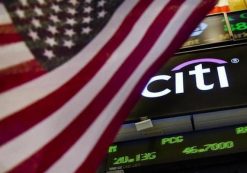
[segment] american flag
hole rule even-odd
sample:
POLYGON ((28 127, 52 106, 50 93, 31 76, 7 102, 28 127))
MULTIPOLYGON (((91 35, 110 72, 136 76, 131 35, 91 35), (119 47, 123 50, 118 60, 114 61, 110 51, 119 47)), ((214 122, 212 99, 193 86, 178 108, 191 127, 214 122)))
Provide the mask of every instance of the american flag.
POLYGON ((179 47, 200 21, 215 4, 215 0, 86 0, 82 1, 76 0, 7 0, 0 4, 0 76, 1 82, 0 89, 1 93, 0 98, 0 172, 41 172, 64 173, 77 172, 90 173, 94 172, 104 156, 109 145, 113 140, 120 126, 139 97, 139 94, 148 80, 179 47))

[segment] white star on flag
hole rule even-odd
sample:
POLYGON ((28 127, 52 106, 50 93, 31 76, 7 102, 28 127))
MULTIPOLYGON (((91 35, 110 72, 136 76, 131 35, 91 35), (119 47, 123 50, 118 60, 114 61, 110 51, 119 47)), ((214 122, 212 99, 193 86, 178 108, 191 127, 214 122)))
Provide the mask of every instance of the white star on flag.
POLYGON ((104 18, 107 13, 105 13, 107 12, 103 10, 98 13, 98 18, 104 18))
POLYGON ((20 1, 23 7, 24 6, 28 6, 28 4, 27 0, 20 0, 20 1))
POLYGON ((64 46, 70 48, 75 45, 74 44, 71 40, 65 40, 64 42, 64 46))
POLYGON ((52 47, 56 45, 57 45, 57 43, 53 37, 51 38, 47 38, 46 37, 45 42, 52 47))
POLYGON ((74 34, 75 36, 75 31, 74 33, 73 29, 66 29, 65 31, 65 35, 72 37, 74 34))
POLYGON ((30 30, 28 34, 31 38, 35 41, 39 39, 40 39, 37 33, 37 32, 30 30))
POLYGON ((35 13, 39 16, 43 16, 44 14, 40 8, 36 7, 34 9, 35 13))
POLYGON ((72 8, 68 8, 68 13, 72 14, 70 15, 75 15, 76 14, 76 10, 72 8))
POLYGON ((53 34, 54 34, 58 33, 58 31, 56 27, 54 26, 48 26, 48 31, 49 31, 53 34))
POLYGON ((51 20, 55 23, 61 22, 60 21, 56 15, 52 15, 48 18, 51 20))
POLYGON ((98 7, 104 7, 104 6, 106 2, 105 0, 100 0, 98 3, 98 7))
POLYGON ((89 34, 92 30, 90 27, 86 27, 82 29, 82 33, 85 34, 89 34))
POLYGON ((54 53, 50 50, 45 50, 44 55, 45 56, 49 58, 47 59, 51 59, 55 57, 54 53))
POLYGON ((37 28, 40 28, 41 26, 41 24, 39 20, 34 18, 35 19, 31 19, 33 20, 31 21, 33 25, 37 28))
POLYGON ((89 13, 93 11, 93 9, 89 6, 87 7, 86 7, 82 10, 84 10, 84 13, 89 13))
POLYGON ((75 19, 71 18, 68 18, 66 21, 66 23, 72 26, 76 24, 76 23, 75 19))
POLYGON ((36 0, 38 1, 40 5, 44 5, 45 4, 45 0, 36 0))
POLYGON ((74 6, 78 4, 77 0, 69 0, 70 3, 74 5, 74 6))
POLYGON ((16 10, 16 14, 17 14, 19 18, 25 18, 25 12, 23 10, 19 9, 16 10))
POLYGON ((53 4, 51 8, 57 13, 61 12, 61 10, 59 6, 54 4, 53 4))
POLYGON ((88 17, 84 17, 82 22, 85 23, 89 24, 93 19, 89 16, 88 17))

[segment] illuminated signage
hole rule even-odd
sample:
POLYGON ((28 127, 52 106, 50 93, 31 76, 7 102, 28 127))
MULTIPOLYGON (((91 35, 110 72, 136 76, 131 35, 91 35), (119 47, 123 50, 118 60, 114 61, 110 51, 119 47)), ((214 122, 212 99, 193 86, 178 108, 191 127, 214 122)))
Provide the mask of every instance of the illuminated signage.
POLYGON ((145 161, 152 160, 156 159, 156 152, 149 152, 145 153, 139 153, 133 156, 123 156, 115 157, 113 163, 113 165, 119 165, 133 163, 141 162, 145 161))
MULTIPOLYGON (((246 10, 244 11, 228 13, 228 18, 230 23, 231 29, 233 33, 234 39, 243 39, 247 38, 247 12, 246 10)), ((225 31, 228 31, 227 27, 225 25, 225 31)))
POLYGON ((173 137, 169 137, 163 138, 161 140, 161 145, 172 144, 179 143, 183 142, 184 138, 183 140, 183 136, 171 136, 173 137))
MULTIPOLYGON (((184 72, 180 71, 187 66, 195 64, 199 65, 195 65, 193 70, 192 70, 187 73, 191 76, 194 76, 195 78, 197 89, 202 90, 210 90, 214 88, 214 83, 210 84, 205 84, 205 78, 204 80, 205 74, 212 72, 210 68, 203 68, 202 63, 213 63, 222 65, 223 64, 227 63, 226 61, 218 59, 212 58, 206 58, 202 59, 197 59, 188 61, 181 64, 172 69, 172 71, 176 72, 175 75, 175 93, 178 94, 184 93, 184 72)), ((148 86, 154 82, 158 81, 163 80, 167 81, 171 79, 171 76, 167 75, 160 75, 152 78, 150 80, 144 89, 143 93, 142 91, 142 96, 151 98, 160 97, 164 96, 172 92, 171 91, 171 90, 166 88, 161 91, 155 92, 149 91, 148 86)), ((217 66, 217 71, 220 87, 220 88, 224 88, 229 87, 226 71, 224 66, 219 66, 218 68, 217 66)))
POLYGON ((139 120, 140 117, 147 116, 150 118, 162 118, 194 113, 212 111, 221 109, 238 107, 247 105, 247 89, 247 67, 247 59, 246 54, 247 46, 237 46, 184 54, 183 54, 172 57, 160 71, 154 75, 143 89, 143 95, 129 115, 127 121, 139 120))
POLYGON ((118 150, 114 152, 109 153, 107 159, 107 169, 113 171, 113 170, 124 169, 143 166, 150 165, 167 163, 198 158, 204 157, 215 156, 239 152, 247 151, 247 126, 238 126, 224 129, 220 129, 208 131, 198 132, 176 136, 172 136, 158 137, 147 140, 134 141, 122 143, 117 143, 113 146, 117 146, 118 150))
POLYGON ((242 126, 244 127, 240 127, 236 128, 236 134, 238 135, 243 134, 247 134, 247 126, 242 126))
MULTIPOLYGON (((206 45, 223 42, 232 40, 225 20, 225 16, 222 14, 215 14, 217 15, 212 15, 205 18, 202 23, 198 25, 198 27, 194 30, 190 36, 190 38, 186 41, 182 47, 183 48, 190 48, 196 46, 206 45)), ((229 21, 231 30, 233 34, 234 39, 236 40, 243 39, 247 38, 247 10, 242 10, 244 11, 233 12, 227 13, 227 17, 229 21)))
POLYGON ((190 47, 203 45, 228 41, 231 39, 229 33, 225 28, 226 23, 224 19, 224 15, 222 14, 216 14, 218 15, 214 15, 206 17, 203 21, 193 32, 190 37, 184 44, 182 47, 182 48, 186 48, 190 47))
POLYGON ((117 146, 115 144, 114 146, 110 146, 108 150, 108 153, 112 153, 117 152, 117 146))
POLYGON ((193 32, 190 36, 192 37, 199 36, 205 31, 208 26, 208 24, 202 22, 200 25, 199 23, 199 25, 193 32))
POLYGON ((230 149, 234 147, 234 142, 232 141, 225 141, 227 142, 213 143, 209 144, 205 144, 201 147, 196 146, 186 147, 182 152, 185 154, 195 154, 208 152, 212 151, 225 150, 230 149))

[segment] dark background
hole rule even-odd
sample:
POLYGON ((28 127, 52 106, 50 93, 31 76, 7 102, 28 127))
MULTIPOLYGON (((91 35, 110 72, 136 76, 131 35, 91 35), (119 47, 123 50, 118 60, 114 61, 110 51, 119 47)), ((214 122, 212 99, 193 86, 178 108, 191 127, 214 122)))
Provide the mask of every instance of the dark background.
MULTIPOLYGON (((186 161, 192 160, 192 164, 194 159, 203 158, 222 155, 222 157, 227 154, 235 153, 235 154, 247 151, 247 139, 246 141, 247 134, 242 134, 236 135, 235 128, 237 127, 229 127, 231 128, 217 129, 209 131, 204 131, 192 133, 187 133, 182 135, 184 140, 180 143, 177 143, 161 145, 161 141, 162 137, 151 138, 148 140, 143 140, 133 141, 126 143, 117 143, 117 152, 108 154, 107 163, 107 168, 114 167, 123 166, 122 169, 137 167, 141 167, 149 165, 156 165, 160 164, 176 162, 181 161, 186 161), (211 144, 225 142, 227 141, 234 141, 234 147, 229 149, 217 150, 216 151, 210 150, 207 152, 186 155, 181 152, 187 147, 197 146, 198 148, 202 148, 206 144, 211 144), (146 152, 156 152, 157 158, 153 160, 135 162, 116 165, 113 165, 115 158, 123 156, 128 156, 134 159, 136 154, 144 153, 146 152)), ((164 136, 167 138, 170 136, 164 136)))
POLYGON ((150 98, 142 97, 130 114, 127 121, 135 120, 139 120, 140 117, 156 118, 177 116, 178 115, 212 111, 217 110, 246 106, 247 104, 247 46, 237 46, 233 47, 228 47, 216 49, 178 55, 170 59, 170 61, 156 74, 159 75, 165 74, 173 77, 168 81, 155 82, 149 87, 150 91, 160 91, 165 88, 169 88, 173 91, 169 94, 158 98, 150 98), (224 60, 228 62, 227 64, 222 64, 225 66, 229 84, 229 88, 220 88, 216 68, 221 65, 210 63, 203 63, 203 68, 211 68, 211 73, 204 74, 205 84, 215 83, 213 90, 203 91, 196 89, 195 76, 188 75, 189 71, 193 69, 197 64, 190 65, 182 69, 184 73, 184 87, 185 93, 179 94, 174 94, 175 85, 174 72, 171 72, 171 69, 184 62, 194 59, 198 59, 200 58, 215 58, 224 60), (239 58, 239 63, 235 64, 230 61, 234 58, 239 58))

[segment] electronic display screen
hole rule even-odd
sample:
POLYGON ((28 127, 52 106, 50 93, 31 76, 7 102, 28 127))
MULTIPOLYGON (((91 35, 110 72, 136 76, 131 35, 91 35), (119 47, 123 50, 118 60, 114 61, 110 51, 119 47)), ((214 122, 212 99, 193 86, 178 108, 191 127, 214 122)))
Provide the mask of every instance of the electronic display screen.
MULTIPOLYGON (((231 26, 231 29, 233 33, 234 39, 238 40, 241 39, 246 39, 247 37, 247 10, 244 10, 244 11, 228 13, 228 19, 231 26)), ((225 24, 225 31, 228 31, 228 29, 225 24)))
POLYGON ((140 117, 147 117, 152 119, 159 118, 173 117, 173 116, 212 111, 222 110, 228 108, 235 108, 247 105, 247 53, 246 55, 247 46, 242 46, 228 47, 224 48, 183 54, 172 57, 160 71, 153 77, 150 80, 143 90, 142 95, 139 101, 131 112, 126 121, 132 121, 139 120, 140 117))
POLYGON ((107 160, 107 170, 114 170, 131 168, 156 164, 160 164, 193 159, 227 154, 247 151, 247 126, 241 126, 233 127, 225 129, 219 129, 215 130, 190 133, 181 135, 171 136, 158 137, 147 140, 136 141, 121 143, 114 144, 111 146, 109 148, 107 160))
POLYGON ((184 44, 182 47, 183 48, 184 48, 201 45, 216 43, 227 41, 231 40, 230 35, 227 29, 225 29, 226 23, 223 14, 216 14, 218 15, 214 15, 206 17, 194 31, 189 38, 184 44))

